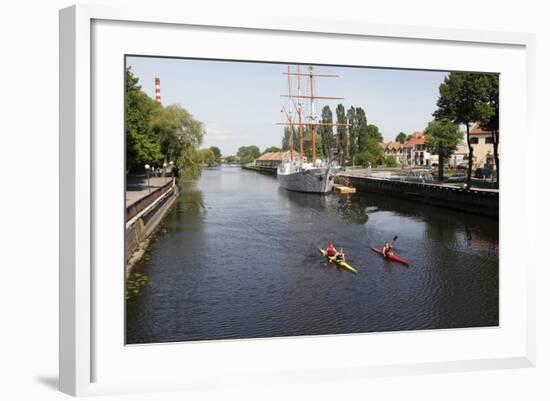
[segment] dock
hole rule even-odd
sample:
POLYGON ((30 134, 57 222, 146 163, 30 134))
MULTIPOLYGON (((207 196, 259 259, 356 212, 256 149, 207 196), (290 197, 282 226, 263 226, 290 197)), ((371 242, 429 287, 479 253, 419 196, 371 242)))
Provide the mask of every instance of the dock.
POLYGON ((341 194, 355 193, 356 192, 356 188, 340 184, 336 184, 336 182, 333 186, 333 190, 341 194))

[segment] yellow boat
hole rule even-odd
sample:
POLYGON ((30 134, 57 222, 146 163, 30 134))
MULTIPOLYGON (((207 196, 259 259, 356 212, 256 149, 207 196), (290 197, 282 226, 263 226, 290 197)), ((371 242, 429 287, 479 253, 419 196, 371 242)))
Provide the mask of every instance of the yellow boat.
POLYGON ((338 266, 343 267, 347 269, 356 274, 358 273, 358 271, 350 265, 345 262, 341 261, 337 261, 335 256, 333 257, 331 257, 327 255, 325 250, 319 248, 320 253, 324 256, 330 261, 336 263, 338 266))

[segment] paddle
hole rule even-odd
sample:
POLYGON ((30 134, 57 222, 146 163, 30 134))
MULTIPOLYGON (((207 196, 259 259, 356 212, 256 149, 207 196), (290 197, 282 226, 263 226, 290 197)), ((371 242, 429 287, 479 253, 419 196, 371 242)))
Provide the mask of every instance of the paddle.
POLYGON ((390 247, 393 247, 393 244, 398 238, 397 234, 395 237, 394 235, 394 237, 390 243, 390 247))

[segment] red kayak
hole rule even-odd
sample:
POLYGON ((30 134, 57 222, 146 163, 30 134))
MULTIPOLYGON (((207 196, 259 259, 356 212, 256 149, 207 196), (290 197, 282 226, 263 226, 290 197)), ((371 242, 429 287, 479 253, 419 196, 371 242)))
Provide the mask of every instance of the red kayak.
MULTIPOLYGON (((401 263, 405 265, 405 266, 409 266, 409 263, 406 261, 394 255, 388 255, 384 257, 386 258, 400 263, 401 263)), ((379 255, 383 255, 383 254, 382 250, 377 248, 371 247, 371 249, 375 252, 381 254, 379 255)))

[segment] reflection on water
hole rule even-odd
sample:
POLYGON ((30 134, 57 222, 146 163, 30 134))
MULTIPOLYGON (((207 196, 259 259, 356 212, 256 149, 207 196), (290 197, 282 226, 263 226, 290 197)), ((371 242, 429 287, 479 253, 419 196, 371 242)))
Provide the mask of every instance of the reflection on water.
POLYGON ((183 182, 177 206, 171 213, 136 271, 148 278, 129 299, 127 305, 127 343, 140 343, 233 338, 244 338, 442 328, 491 326, 498 325, 498 221, 376 194, 319 195, 290 192, 279 188, 275 178, 236 168, 223 168, 205 171, 197 183, 183 182), (325 246, 330 240, 345 248, 349 261, 360 272, 356 276, 327 263, 316 248, 325 246), (395 247, 397 254, 412 263, 410 268, 386 261, 369 249, 398 235, 395 247))

